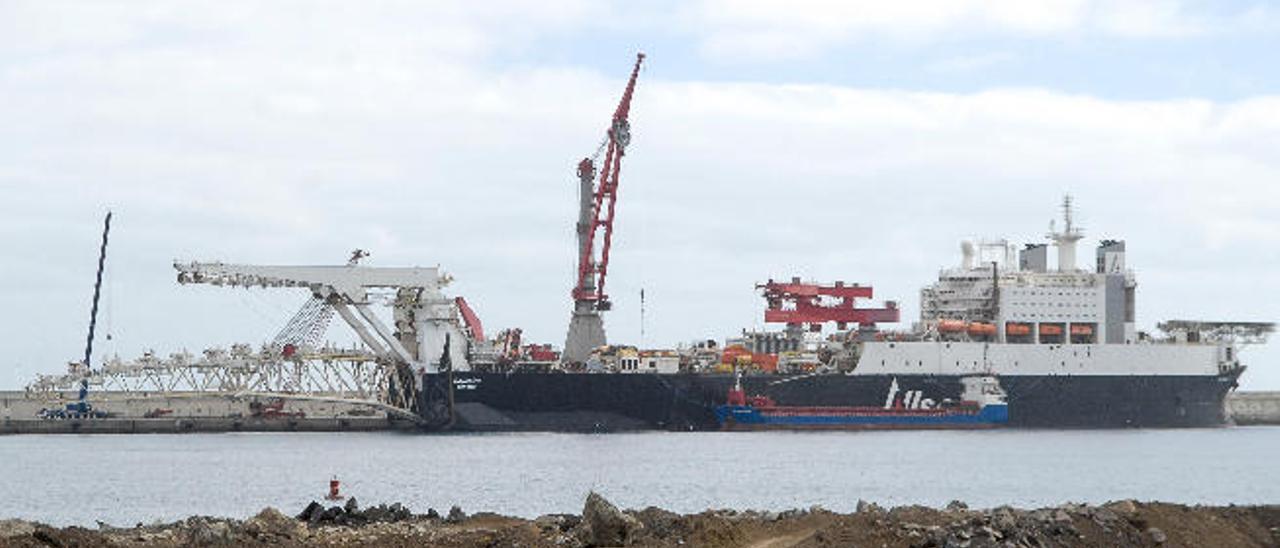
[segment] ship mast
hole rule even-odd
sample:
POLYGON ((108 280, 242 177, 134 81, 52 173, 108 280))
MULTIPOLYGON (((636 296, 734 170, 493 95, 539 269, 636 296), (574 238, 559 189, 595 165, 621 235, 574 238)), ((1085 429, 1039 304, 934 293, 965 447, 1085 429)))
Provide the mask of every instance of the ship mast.
POLYGON ((1049 231, 1045 236, 1058 247, 1058 271, 1063 272, 1071 272, 1076 270, 1076 243, 1083 238, 1083 231, 1073 223, 1072 199, 1069 194, 1064 196, 1062 205, 1064 225, 1062 231, 1056 231, 1052 220, 1050 224, 1049 231))

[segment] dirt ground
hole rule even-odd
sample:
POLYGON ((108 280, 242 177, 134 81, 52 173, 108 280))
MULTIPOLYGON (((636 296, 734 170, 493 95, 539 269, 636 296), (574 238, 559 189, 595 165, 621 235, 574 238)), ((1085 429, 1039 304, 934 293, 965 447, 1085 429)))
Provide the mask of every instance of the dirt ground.
POLYGON ((269 508, 247 520, 195 517, 169 524, 131 528, 58 528, 17 520, 0 520, 0 547, 74 546, 167 547, 187 546, 572 547, 606 546, 742 548, 897 547, 1111 547, 1116 546, 1255 547, 1280 546, 1280 506, 1242 506, 1214 507, 1120 501, 1099 505, 1067 505, 1029 510, 1004 507, 974 511, 957 502, 943 509, 910 506, 887 509, 861 502, 855 513, 839 514, 816 508, 778 512, 715 510, 684 516, 656 508, 621 511, 597 495, 590 496, 581 515, 556 514, 530 520, 487 514, 465 515, 457 508, 444 517, 433 512, 415 516, 397 505, 368 509, 313 506, 294 517, 269 508))

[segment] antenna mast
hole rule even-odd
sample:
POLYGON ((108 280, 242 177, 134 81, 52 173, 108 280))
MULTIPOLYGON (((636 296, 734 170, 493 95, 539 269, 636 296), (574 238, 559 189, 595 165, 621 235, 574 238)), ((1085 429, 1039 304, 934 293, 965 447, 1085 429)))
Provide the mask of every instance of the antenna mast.
POLYGON ((1071 195, 1064 195, 1062 205, 1064 225, 1061 231, 1055 230, 1054 223, 1050 221, 1050 229, 1046 236, 1058 247, 1058 271, 1063 272, 1071 272, 1075 270, 1076 243, 1083 238, 1083 231, 1074 224, 1071 195))

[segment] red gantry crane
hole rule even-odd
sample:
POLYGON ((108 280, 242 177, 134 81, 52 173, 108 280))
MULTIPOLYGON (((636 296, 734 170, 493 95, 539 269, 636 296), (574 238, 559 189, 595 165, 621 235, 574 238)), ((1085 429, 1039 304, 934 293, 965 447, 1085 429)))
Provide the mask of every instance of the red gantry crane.
POLYGON ((883 308, 858 308, 855 301, 859 298, 872 298, 873 290, 872 286, 846 285, 841 281, 829 286, 803 282, 794 277, 790 283, 770 281, 757 286, 763 293, 768 305, 765 314, 765 322, 770 323, 784 323, 791 327, 805 326, 811 331, 819 331, 824 323, 835 322, 838 329, 844 330, 851 323, 870 328, 877 323, 893 323, 899 321, 899 310, 895 302, 889 300, 883 308))
POLYGON ((605 292, 621 162, 630 141, 629 113, 631 101, 644 54, 639 52, 628 83, 613 116, 604 140, 593 155, 582 160, 576 168, 580 183, 580 207, 577 228, 578 261, 576 282, 571 293, 574 303, 562 361, 570 363, 585 361, 592 349, 607 344, 602 319, 599 313, 610 309, 611 305, 605 292), (602 168, 597 172, 596 161, 603 150, 604 156, 602 168), (600 252, 597 259, 597 243, 600 252))

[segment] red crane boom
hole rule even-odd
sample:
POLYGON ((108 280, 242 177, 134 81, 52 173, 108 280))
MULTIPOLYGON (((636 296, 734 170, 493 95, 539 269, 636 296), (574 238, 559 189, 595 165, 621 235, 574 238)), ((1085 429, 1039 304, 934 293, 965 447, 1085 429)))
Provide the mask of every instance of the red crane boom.
POLYGON ((873 326, 877 323, 894 323, 900 320, 900 311, 895 302, 889 301, 884 308, 860 308, 856 306, 856 298, 872 298, 873 287, 856 285, 849 286, 841 282, 829 285, 802 282, 794 277, 790 283, 770 281, 756 286, 762 290, 767 303, 765 314, 765 323, 785 323, 789 325, 806 326, 812 331, 819 331, 823 323, 836 322, 838 329, 844 329, 851 323, 863 326, 873 326))
POLYGON ((482 324, 478 316, 464 298, 460 296, 455 298, 455 302, 469 334, 473 340, 480 341, 485 340, 483 328, 482 324))
MULTIPOLYGON (((603 165, 593 192, 592 219, 585 231, 585 240, 581 245, 578 261, 578 271, 577 282, 572 292, 573 300, 592 302, 597 310, 607 310, 611 307, 604 289, 609 260, 621 161, 630 140, 630 133, 628 117, 632 97, 644 54, 639 52, 629 80, 606 135, 603 165), (604 231, 599 261, 595 260, 595 248, 598 232, 604 231)), ((593 179, 596 174, 594 157, 583 158, 578 167, 579 179, 593 179)))

